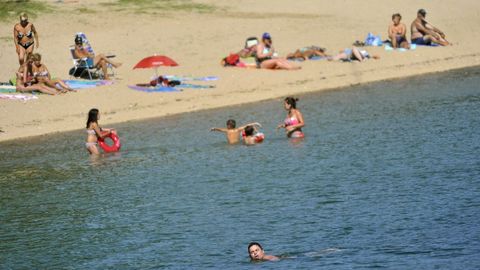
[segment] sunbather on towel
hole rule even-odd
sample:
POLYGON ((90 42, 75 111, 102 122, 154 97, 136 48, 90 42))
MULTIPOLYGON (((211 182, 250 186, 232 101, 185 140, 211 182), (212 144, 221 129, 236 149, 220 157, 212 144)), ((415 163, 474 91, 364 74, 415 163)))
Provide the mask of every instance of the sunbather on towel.
POLYGON ((257 47, 256 58, 257 68, 268 69, 277 69, 296 70, 302 68, 290 62, 285 58, 278 58, 278 57, 272 44, 272 39, 269 33, 264 33, 262 37, 262 41, 257 47))
POLYGON ((305 47, 298 49, 294 52, 287 55, 287 59, 301 59, 306 60, 316 56, 323 57, 327 57, 328 55, 324 52, 327 51, 323 48, 316 46, 307 46, 309 47, 305 47))
POLYGON ((165 77, 163 76, 159 76, 157 77, 153 77, 149 83, 147 84, 136 84, 137 86, 146 87, 156 87, 158 84, 158 86, 169 87, 174 87, 181 84, 181 82, 177 80, 169 80, 165 77))
POLYGON ((107 64, 111 64, 113 67, 117 68, 122 65, 122 63, 114 62, 107 58, 104 54, 94 55, 95 54, 89 52, 86 48, 83 47, 83 40, 80 36, 76 36, 75 41, 75 48, 74 53, 75 57, 79 59, 83 58, 87 58, 87 62, 89 66, 94 67, 101 68, 104 75, 104 80, 109 80, 109 78, 107 70, 107 64))
POLYGON ((72 91, 75 92, 75 90, 71 88, 61 80, 59 79, 52 79, 47 67, 43 64, 41 62, 41 55, 37 53, 33 53, 35 54, 32 54, 32 59, 33 63, 32 68, 34 79, 37 82, 43 83, 48 86, 56 89, 62 92, 72 91))
POLYGON ((401 15, 398 13, 392 15, 392 22, 389 26, 388 31, 388 35, 391 41, 392 47, 395 48, 401 48, 410 49, 410 45, 407 40, 406 37, 406 25, 403 23, 401 23, 401 15))
POLYGON ((61 92, 53 88, 49 87, 43 83, 35 83, 32 68, 33 64, 32 55, 30 55, 25 63, 20 67, 16 73, 16 92, 25 92, 38 91, 46 94, 55 95, 61 92))
POLYGON ((348 48, 340 52, 338 55, 331 57, 328 58, 329 61, 340 61, 338 60, 345 61, 349 61, 356 60, 361 62, 366 61, 366 60, 371 58, 375 59, 379 59, 380 57, 376 55, 371 55, 365 50, 360 50, 360 49, 356 47, 351 47, 353 48, 348 48))
POLYGON ((426 11, 424 9, 420 9, 417 13, 417 18, 412 22, 411 27, 411 40, 413 44, 422 45, 431 45, 433 42, 440 45, 445 46, 450 44, 445 38, 445 34, 439 29, 435 27, 429 23, 425 20, 426 15, 426 11))

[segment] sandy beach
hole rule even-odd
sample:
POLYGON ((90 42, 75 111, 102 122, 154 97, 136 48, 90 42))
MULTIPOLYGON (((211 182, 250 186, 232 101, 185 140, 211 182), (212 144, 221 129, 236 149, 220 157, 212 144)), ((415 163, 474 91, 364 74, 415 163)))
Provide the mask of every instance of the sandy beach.
MULTIPOLYGON (((98 53, 114 53, 123 65, 119 68, 113 85, 83 90, 59 96, 39 95, 39 99, 25 102, 0 99, 0 130, 0 141, 73 130, 84 128, 88 110, 97 107, 102 113, 101 125, 111 126, 116 123, 253 102, 383 80, 444 71, 471 66, 480 65, 480 33, 474 29, 480 24, 480 2, 472 0, 450 1, 391 1, 375 0, 359 1, 289 0, 263 1, 244 0, 238 1, 216 1, 212 0, 194 1, 214 7, 208 12, 162 10, 144 13, 116 9, 102 3, 111 1, 46 1, 56 10, 31 19, 40 35, 40 48, 35 51, 42 54, 44 62, 56 77, 67 79, 72 63, 68 47, 73 44, 75 32, 85 32, 98 53), (268 32, 272 35, 275 48, 283 55, 307 45, 317 45, 327 48, 328 53, 333 54, 351 45, 356 40, 363 40, 368 32, 380 34, 384 40, 391 15, 397 12, 402 14, 404 23, 409 27, 419 8, 425 8, 428 13, 427 20, 444 31, 453 46, 432 48, 422 47, 406 52, 386 52, 383 47, 367 48, 371 53, 379 55, 381 60, 370 60, 364 63, 348 63, 320 61, 308 61, 301 63, 302 69, 298 71, 276 71, 222 67, 219 63, 221 58, 242 48, 245 38, 268 32), (162 74, 198 76, 219 76, 219 81, 202 83, 216 85, 214 89, 188 90, 177 93, 147 93, 130 90, 127 85, 148 81, 154 70, 132 70, 133 66, 142 58, 154 54, 168 55, 181 65, 173 68, 159 68, 162 74), (81 9, 89 12, 77 12, 81 9)), ((3 22, 0 31, 0 81, 8 81, 19 67, 12 38, 12 28, 18 19, 3 22)))

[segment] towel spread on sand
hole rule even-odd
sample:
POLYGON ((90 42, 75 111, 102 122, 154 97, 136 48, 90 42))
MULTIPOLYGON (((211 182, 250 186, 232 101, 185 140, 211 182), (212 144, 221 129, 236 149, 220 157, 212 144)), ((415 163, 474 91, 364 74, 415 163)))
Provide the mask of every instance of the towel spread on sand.
POLYGON ((24 101, 24 102, 29 100, 38 99, 38 97, 33 95, 15 94, 0 94, 0 99, 17 100, 19 100, 24 101))
POLYGON ((0 85, 0 93, 12 93, 16 92, 16 87, 12 85, 8 85, 2 84, 4 85, 0 85))
POLYGON ((77 90, 80 89, 92 88, 100 86, 108 85, 112 85, 114 83, 113 81, 105 80, 64 80, 65 83, 70 87, 77 90))
POLYGON ((217 76, 196 77, 183 76, 177 75, 166 75, 162 77, 164 77, 168 79, 169 80, 188 81, 215 81, 219 79, 217 76))
POLYGON ((395 49, 388 44, 385 45, 385 50, 388 51, 395 51, 393 50, 403 52, 411 50, 415 50, 417 45, 416 44, 412 44, 410 45, 410 49, 401 48, 397 48, 395 49))
POLYGON ((128 87, 134 90, 151 93, 156 92, 179 92, 182 91, 173 87, 158 86, 154 87, 148 87, 133 85, 128 85, 128 87))

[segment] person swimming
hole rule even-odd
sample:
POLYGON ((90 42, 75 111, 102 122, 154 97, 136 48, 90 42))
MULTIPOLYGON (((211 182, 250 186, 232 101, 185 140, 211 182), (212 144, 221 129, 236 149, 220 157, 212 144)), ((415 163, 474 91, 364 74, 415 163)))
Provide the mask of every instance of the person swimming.
POLYGON ((303 138, 304 136, 302 129, 305 125, 302 113, 296 107, 296 103, 298 99, 292 97, 288 97, 284 99, 284 107, 287 112, 287 116, 283 124, 278 125, 276 129, 283 128, 286 130, 287 137, 292 138, 303 138))
POLYGON ((277 261, 281 258, 273 255, 269 255, 265 254, 263 247, 257 242, 251 242, 248 246, 248 253, 251 260, 252 261, 277 261))
POLYGON ((245 130, 246 126, 256 126, 261 127, 261 125, 260 124, 256 122, 245 125, 238 128, 236 128, 236 121, 232 119, 228 119, 226 123, 227 128, 211 128, 211 131, 216 131, 225 133, 229 144, 235 144, 239 142, 240 142, 240 133, 245 130))

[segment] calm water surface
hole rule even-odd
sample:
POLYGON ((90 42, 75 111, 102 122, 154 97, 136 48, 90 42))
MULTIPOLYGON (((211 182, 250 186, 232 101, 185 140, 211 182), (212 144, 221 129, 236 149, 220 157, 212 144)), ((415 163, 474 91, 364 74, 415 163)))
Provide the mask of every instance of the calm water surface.
POLYGON ((479 269, 480 262, 480 67, 413 79, 384 82, 300 97, 299 105, 307 121, 306 140, 294 144, 273 128, 286 116, 280 100, 183 115, 150 121, 117 125, 124 146, 121 153, 90 160, 84 148, 85 131, 0 144, 0 269, 7 269, 300 269, 479 269), (264 125, 266 143, 252 147, 227 145, 222 134, 208 132, 211 126, 223 126, 229 116, 240 122, 259 121, 264 125), (249 263, 246 249, 249 241, 261 241, 268 253, 287 257, 278 263, 249 263))

